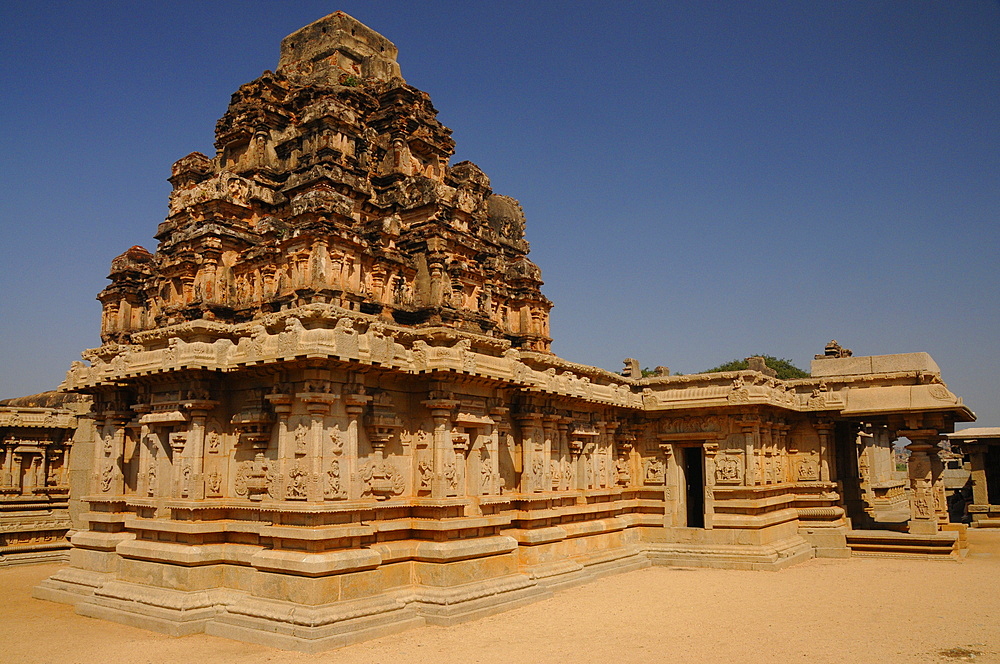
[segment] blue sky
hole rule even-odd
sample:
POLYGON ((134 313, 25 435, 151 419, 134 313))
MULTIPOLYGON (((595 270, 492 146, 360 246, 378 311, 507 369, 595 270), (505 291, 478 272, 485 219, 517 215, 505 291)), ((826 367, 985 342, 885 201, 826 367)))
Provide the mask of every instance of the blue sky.
POLYGON ((491 177, 495 191, 520 199, 528 217, 528 237, 551 299, 554 351, 571 360, 618 370, 624 356, 689 374, 755 352, 785 357, 804 368, 832 337, 861 355, 927 350, 942 367, 944 379, 988 425, 1000 426, 1000 311, 997 294, 1000 277, 1000 5, 996 1, 587 3, 301 2, 2 3, 0 146, 0 398, 52 389, 82 349, 98 345, 100 307, 94 297, 103 288, 111 259, 135 243, 154 249, 153 232, 166 213, 169 165, 192 150, 213 154, 213 128, 236 88, 277 65, 279 39, 333 10, 344 10, 397 43, 403 76, 430 95, 457 142, 455 161, 472 159, 491 177))

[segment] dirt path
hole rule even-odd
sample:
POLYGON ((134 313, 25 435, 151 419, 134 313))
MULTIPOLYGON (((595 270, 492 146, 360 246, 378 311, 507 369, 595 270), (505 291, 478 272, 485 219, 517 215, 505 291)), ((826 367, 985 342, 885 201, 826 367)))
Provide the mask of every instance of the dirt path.
POLYGON ((872 559, 816 560, 776 573, 674 568, 652 568, 610 577, 558 593, 555 597, 507 613, 449 628, 428 627, 316 655, 286 652, 203 635, 174 638, 76 615, 71 607, 30 598, 30 588, 58 568, 50 565, 0 570, 0 662, 57 664, 237 663, 459 663, 598 662, 602 664, 668 662, 672 664, 755 663, 933 663, 967 661, 1000 664, 1000 533, 973 533, 971 554, 963 563, 872 559))

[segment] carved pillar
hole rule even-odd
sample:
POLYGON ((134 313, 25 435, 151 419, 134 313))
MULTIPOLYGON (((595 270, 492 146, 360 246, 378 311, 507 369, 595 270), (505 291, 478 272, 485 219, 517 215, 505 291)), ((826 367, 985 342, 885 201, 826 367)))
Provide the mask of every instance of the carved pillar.
POLYGON ((660 443, 659 448, 663 456, 664 469, 663 496, 665 507, 665 512, 673 521, 668 525, 687 526, 687 515, 681 513, 680 508, 686 501, 682 502, 681 497, 685 495, 685 485, 681 468, 674 454, 674 446, 670 443, 660 443))
POLYGON ((820 474, 819 481, 826 482, 831 481, 830 463, 829 461, 833 427, 832 423, 826 420, 820 420, 816 425, 816 430, 818 435, 820 448, 819 452, 820 474))
POLYGON ((131 417, 131 413, 123 402, 116 400, 108 402, 104 410, 104 425, 102 429, 101 444, 95 455, 95 464, 97 472, 96 479, 93 486, 97 487, 97 492, 112 495, 119 495, 123 494, 124 475, 122 466, 124 453, 124 446, 125 424, 131 417))
POLYGON ((755 419, 745 419, 740 422, 740 426, 744 437, 744 457, 745 461, 744 478, 746 486, 753 486, 757 484, 759 480, 757 470, 757 466, 755 454, 759 444, 759 421, 755 419))
POLYGON ((569 459, 568 440, 571 418, 563 418, 557 425, 556 449, 554 451, 554 455, 556 459, 556 465, 559 470, 560 478, 559 484, 553 488, 558 490, 566 490, 570 489, 570 475, 572 474, 569 470, 570 461, 569 459))
POLYGON ((5 446, 3 485, 5 487, 12 487, 14 482, 13 477, 13 451, 15 444, 11 438, 5 446))
POLYGON ((13 456, 12 471, 12 480, 11 487, 17 489, 18 493, 23 492, 22 469, 24 459, 24 455, 16 452, 13 456))
POLYGON ((431 483, 431 497, 438 498, 457 495, 457 469, 455 465, 455 454, 451 436, 452 418, 452 411, 459 405, 459 401, 447 397, 451 396, 444 391, 432 390, 432 396, 437 397, 421 402, 430 410, 434 427, 432 438, 432 459, 433 475, 431 483))
POLYGON ((43 488, 48 485, 48 473, 50 462, 50 449, 48 443, 42 447, 40 458, 39 478, 36 482, 36 487, 43 488))
POLYGON ((777 431, 778 473, 778 483, 786 483, 794 480, 790 475, 791 469, 791 465, 789 461, 788 440, 788 433, 791 427, 786 424, 778 424, 777 431))
MULTIPOLYGON (((149 469, 151 465, 151 455, 149 438, 150 432, 150 428, 148 424, 141 424, 139 435, 139 470, 137 475, 136 488, 138 496, 150 496, 150 474, 149 469)), ((64 455, 63 473, 68 465, 68 455, 64 455)), ((154 477, 156 471, 153 471, 154 477)))
POLYGON ((308 484, 308 500, 313 501, 323 500, 323 488, 319 479, 322 473, 323 455, 322 442, 325 418, 329 413, 331 406, 340 395, 328 393, 308 392, 295 395, 298 399, 304 402, 311 418, 311 424, 307 442, 306 455, 308 462, 311 481, 308 484))
MULTIPOLYGON (((515 487, 506 485, 506 479, 501 471, 501 455, 508 454, 511 458, 512 464, 516 463, 514 458, 515 450, 509 444, 510 428, 507 418, 510 410, 505 406, 496 405, 489 410, 490 417, 493 421, 491 451, 494 476, 494 493, 501 494, 511 490, 515 487)), ((516 467, 509 470, 516 473, 516 467)))
POLYGON ((208 414, 219 402, 207 400, 193 400, 183 404, 191 415, 190 423, 187 434, 187 443, 184 448, 183 472, 187 475, 182 493, 186 497, 193 499, 203 499, 205 495, 204 470, 204 457, 205 425, 208 414))
POLYGON ((908 438, 911 442, 907 447, 910 452, 908 467, 911 491, 910 495, 911 517, 909 523, 909 532, 917 534, 933 534, 939 532, 939 524, 936 506, 935 484, 940 479, 941 463, 935 452, 939 437, 938 431, 934 429, 922 429, 920 430, 900 430, 897 435, 908 438))
POLYGON ((719 446, 718 442, 712 441, 706 441, 704 445, 704 475, 705 479, 704 486, 704 529, 713 529, 714 505, 714 488, 716 481, 716 466, 715 459, 718 452, 719 446))
POLYGON ((570 474, 570 490, 579 490, 585 488, 586 474, 583 465, 584 461, 582 453, 584 446, 584 442, 578 439, 573 439, 569 441, 569 454, 570 458, 569 462, 570 474))
POLYGON ((272 408, 278 419, 278 435, 277 456, 279 472, 282 478, 287 478, 287 462, 289 441, 288 428, 288 421, 293 407, 294 397, 290 394, 291 386, 279 384, 275 386, 275 393, 265 395, 265 399, 271 404, 272 408))
POLYGON ((185 461, 183 451, 187 442, 187 433, 183 432, 174 432, 169 435, 169 444, 172 452, 171 456, 173 461, 172 466, 172 475, 171 480, 172 490, 170 495, 173 497, 182 497, 187 495, 187 483, 190 478, 190 467, 185 465, 185 461))
POLYGON ((523 470, 521 481, 521 491, 526 493, 533 492, 539 492, 543 490, 544 477, 543 460, 540 453, 539 437, 541 430, 541 415, 536 413, 524 413, 517 417, 520 427, 522 440, 523 470))
POLYGON ((468 453, 472 446, 472 438, 474 434, 460 432, 453 428, 450 435, 451 446, 454 452, 453 466, 454 470, 454 482, 450 477, 446 461, 446 476, 453 489, 455 495, 469 494, 468 467, 468 453))
POLYGON ((347 444, 346 456, 349 481, 348 494, 350 499, 357 499, 361 497, 362 489, 359 474, 359 452, 360 418, 372 397, 366 395, 356 387, 345 388, 343 399, 348 417, 347 444))
POLYGON ((557 454, 558 444, 553 442, 557 439, 558 425, 562 419, 558 416, 551 413, 545 415, 543 419, 543 442, 541 454, 544 460, 542 485, 544 491, 549 491, 559 488, 554 483, 555 479, 552 472, 557 463, 557 454))

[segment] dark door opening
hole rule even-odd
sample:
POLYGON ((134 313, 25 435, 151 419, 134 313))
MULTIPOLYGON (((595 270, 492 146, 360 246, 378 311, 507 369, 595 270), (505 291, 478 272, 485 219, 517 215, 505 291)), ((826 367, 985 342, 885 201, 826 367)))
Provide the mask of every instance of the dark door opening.
POLYGON ((987 489, 987 496, 989 504, 994 505, 1000 504, 1000 447, 994 446, 988 446, 985 456, 985 469, 987 489))
POLYGON ((684 472, 686 483, 686 497, 687 527, 704 528, 705 523, 704 516, 704 483, 702 457, 702 449, 698 447, 683 448, 684 466, 684 472))

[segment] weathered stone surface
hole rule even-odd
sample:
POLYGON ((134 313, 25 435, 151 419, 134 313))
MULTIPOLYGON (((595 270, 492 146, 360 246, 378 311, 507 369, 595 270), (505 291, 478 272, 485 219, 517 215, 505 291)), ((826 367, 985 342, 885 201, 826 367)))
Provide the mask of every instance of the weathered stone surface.
POLYGON ((601 574, 655 563, 774 569, 817 555, 848 555, 849 510, 860 497, 858 431, 874 431, 884 443, 904 434, 914 442, 910 478, 917 531, 938 530, 938 477, 932 451, 939 435, 973 416, 946 387, 929 356, 914 363, 851 357, 846 349, 828 347, 819 375, 784 381, 761 369, 675 377, 664 368, 647 378, 633 359, 623 375, 561 359, 549 352, 548 301, 541 293, 541 272, 527 257, 524 214, 516 200, 492 193, 488 176, 472 163, 448 164, 454 146, 427 95, 402 81, 390 42, 339 12, 285 38, 279 68, 240 88, 217 126, 216 156, 191 154, 173 165, 170 214, 158 229, 155 253, 134 246, 114 260, 103 302, 102 345, 71 366, 63 389, 93 395, 94 442, 69 571, 40 585, 37 596, 75 603, 82 613, 178 634, 199 631, 311 651, 427 622, 445 624, 517 605, 601 574))
MULTIPOLYGON (((66 535, 72 528, 69 494, 71 485, 71 459, 79 418, 89 412, 89 400, 73 394, 49 392, 36 395, 0 401, 0 566, 68 559, 69 542, 66 535)), ((87 427, 81 427, 81 436, 87 427)))

